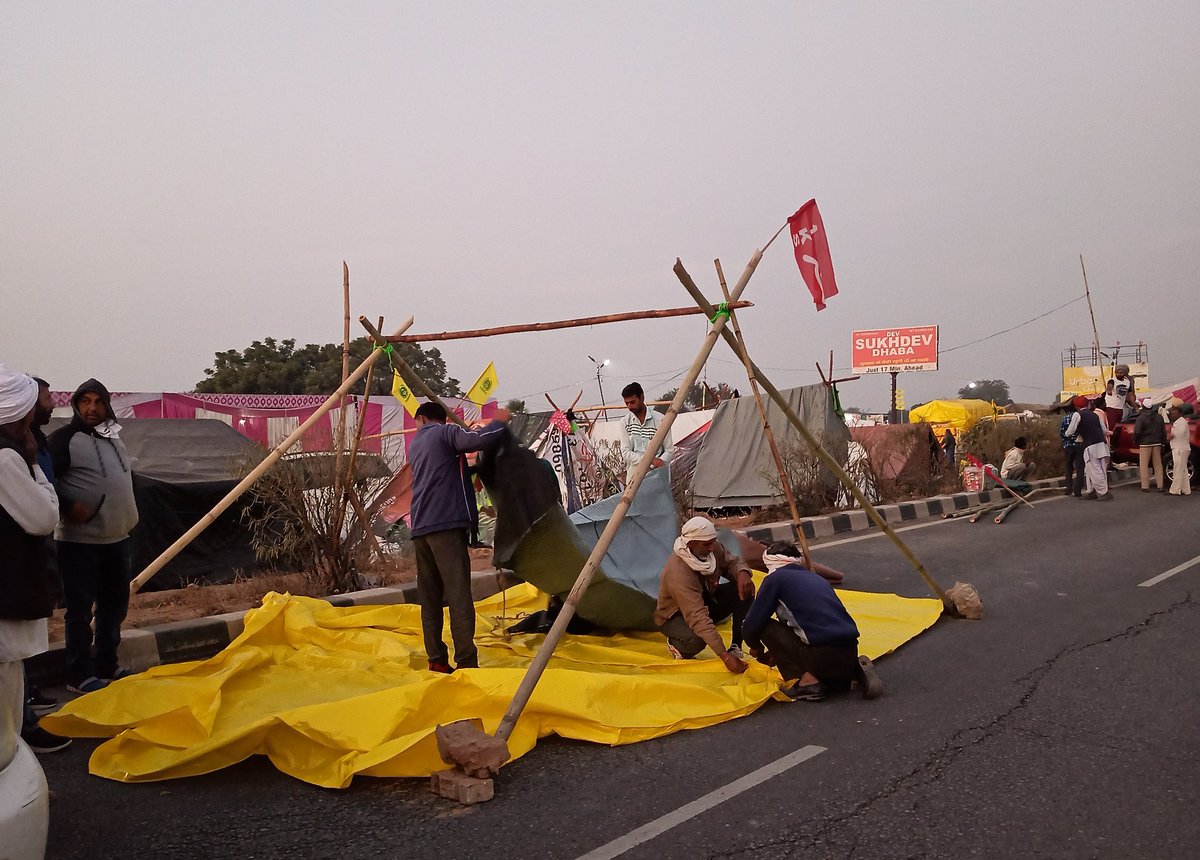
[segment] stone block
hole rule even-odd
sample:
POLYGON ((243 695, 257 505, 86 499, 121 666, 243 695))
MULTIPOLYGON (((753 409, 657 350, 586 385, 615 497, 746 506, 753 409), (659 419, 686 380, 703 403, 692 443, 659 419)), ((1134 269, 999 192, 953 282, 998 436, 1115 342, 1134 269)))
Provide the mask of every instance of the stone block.
POLYGON ((445 762, 454 764, 468 776, 484 779, 494 775, 511 756, 506 743, 484 732, 481 719, 459 720, 446 726, 438 725, 435 732, 439 755, 445 762))

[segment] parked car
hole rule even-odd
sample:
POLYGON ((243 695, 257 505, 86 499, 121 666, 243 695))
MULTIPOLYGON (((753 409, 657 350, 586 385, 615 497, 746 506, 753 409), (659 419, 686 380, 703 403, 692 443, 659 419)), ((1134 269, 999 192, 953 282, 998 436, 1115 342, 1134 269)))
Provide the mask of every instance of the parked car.
MULTIPOLYGON (((1119 422, 1114 429, 1110 442, 1112 451, 1112 459, 1114 463, 1127 463, 1138 464, 1139 448, 1133 441, 1133 431, 1134 421, 1119 422)), ((1191 484, 1196 485, 1200 472, 1200 416, 1192 415, 1186 417, 1189 425, 1191 450, 1188 460, 1184 465, 1187 470, 1191 484)), ((1164 444, 1163 451, 1163 464, 1167 482, 1172 482, 1176 465, 1173 461, 1170 445, 1164 444)))

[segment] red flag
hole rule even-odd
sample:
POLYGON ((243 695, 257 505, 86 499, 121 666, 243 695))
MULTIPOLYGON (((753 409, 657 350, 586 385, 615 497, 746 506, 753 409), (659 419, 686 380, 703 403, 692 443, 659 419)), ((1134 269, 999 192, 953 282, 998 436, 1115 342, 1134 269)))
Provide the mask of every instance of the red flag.
POLYGON ((797 264, 819 312, 826 307, 825 300, 837 294, 837 290, 832 263, 824 227, 815 199, 811 199, 787 220, 797 264))
POLYGON ((569 421, 561 410, 556 409, 552 415, 550 421, 552 425, 563 433, 569 435, 571 432, 571 426, 569 421))

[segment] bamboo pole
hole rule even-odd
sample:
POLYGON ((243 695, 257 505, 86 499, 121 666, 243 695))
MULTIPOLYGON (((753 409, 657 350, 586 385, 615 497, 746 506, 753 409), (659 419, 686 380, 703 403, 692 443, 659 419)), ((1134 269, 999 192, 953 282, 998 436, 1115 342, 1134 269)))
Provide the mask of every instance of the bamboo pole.
POLYGON ((368 515, 358 494, 352 487, 347 487, 346 491, 359 523, 372 549, 381 563, 386 563, 387 557, 370 526, 368 515))
MULTIPOLYGON (((495 734, 496 738, 507 741, 578 606, 579 602, 589 586, 629 509, 637 492, 684 401, 689 388, 694 384, 725 325, 725 318, 717 315, 711 328, 653 437, 647 446, 608 523, 591 552, 555 621, 530 665, 495 734)), ((763 254, 756 250, 731 294, 734 301, 740 297, 763 254)))
POLYGON ((362 437, 364 440, 375 439, 379 439, 404 435, 415 433, 419 428, 414 427, 400 430, 383 432, 378 434, 369 434, 362 437))
MULTIPOLYGON (((396 351, 391 356, 392 365, 401 375, 409 385, 421 395, 444 408, 449 419, 461 426, 466 427, 465 423, 453 410, 449 409, 441 399, 396 351)), ((401 340, 394 340, 390 337, 386 338, 363 316, 359 316, 359 322, 368 332, 378 345, 386 341, 393 343, 405 342, 401 340)))
MULTIPOLYGON (((762 387, 786 415, 789 421, 817 457, 838 479, 873 521, 891 540, 937 598, 941 599, 947 612, 954 615, 958 612, 941 587, 928 572, 920 561, 870 502, 855 483, 829 453, 824 450, 778 390, 755 363, 751 362, 752 368, 762 387)), ((674 271, 684 287, 706 313, 713 313, 713 309, 681 264, 677 263, 674 271)), ((728 330, 722 330, 721 334, 736 352, 736 341, 728 330)))
MULTIPOLYGON (((345 519, 346 511, 351 499, 356 462, 361 443, 366 413, 369 403, 374 366, 368 369, 365 379, 363 400, 357 410, 357 418, 352 446, 347 458, 347 468, 340 494, 335 494, 335 498, 340 500, 337 509, 337 517, 331 538, 338 543, 341 539, 341 532, 345 519)), ((381 329, 383 325, 382 315, 378 322, 377 329, 381 329)))
MULTIPOLYGON (((790 510, 795 538, 800 547, 805 565, 809 570, 813 569, 808 543, 803 533, 800 517, 792 488, 788 479, 781 454, 779 450, 747 351, 736 313, 730 310, 730 322, 738 347, 736 351, 744 366, 772 457, 778 472, 783 491, 790 510)), ((723 295, 729 302, 729 291, 720 261, 716 259, 714 263, 723 295)))
MULTIPOLYGON (((343 384, 305 421, 267 455, 261 463, 244 478, 204 517, 162 553, 133 579, 129 586, 131 594, 135 593, 151 578, 210 525, 287 452, 316 422, 337 405, 339 400, 371 367, 384 351, 376 349, 354 370, 343 384)), ((411 316, 397 331, 396 335, 402 334, 414 323, 411 316)))
MULTIPOLYGON (((347 263, 343 260, 343 291, 344 321, 341 382, 344 384, 349 374, 350 346, 350 307, 349 276, 347 263)), ((336 437, 336 447, 334 479, 334 499, 338 498, 340 490, 342 456, 345 446, 345 428, 347 417, 347 404, 344 396, 341 401, 336 437)))
MULTIPOLYGON (((390 340, 394 343, 417 343, 487 337, 500 335, 529 332, 535 332, 612 323, 631 320, 665 318, 700 314, 698 308, 686 307, 621 313, 541 323, 519 324, 481 329, 410 335, 406 335, 390 340)), ((753 307, 753 302, 738 302, 735 309, 753 307)))

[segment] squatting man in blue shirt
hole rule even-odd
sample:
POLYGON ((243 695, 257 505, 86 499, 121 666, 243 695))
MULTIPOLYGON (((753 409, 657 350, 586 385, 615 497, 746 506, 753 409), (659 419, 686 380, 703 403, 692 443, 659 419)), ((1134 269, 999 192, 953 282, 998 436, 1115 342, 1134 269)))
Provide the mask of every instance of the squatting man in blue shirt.
POLYGON ((859 630, 827 579, 804 566, 800 550, 790 542, 776 542, 762 556, 767 573, 742 624, 742 634, 752 657, 777 666, 785 682, 792 682, 781 691, 794 700, 821 701, 829 691, 860 688, 865 698, 876 698, 883 687, 871 661, 858 653, 859 630))

